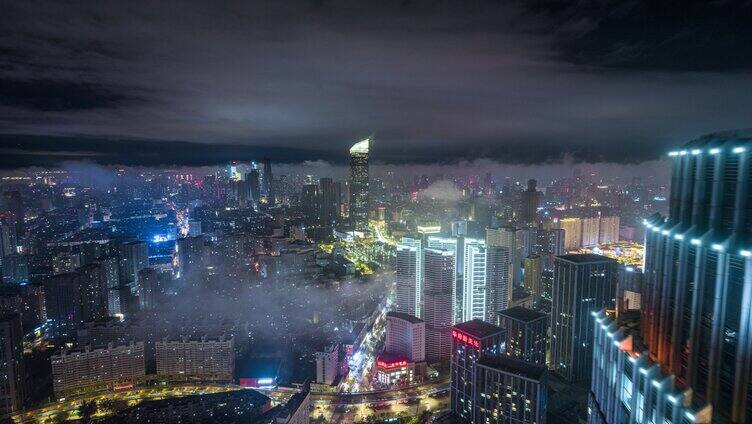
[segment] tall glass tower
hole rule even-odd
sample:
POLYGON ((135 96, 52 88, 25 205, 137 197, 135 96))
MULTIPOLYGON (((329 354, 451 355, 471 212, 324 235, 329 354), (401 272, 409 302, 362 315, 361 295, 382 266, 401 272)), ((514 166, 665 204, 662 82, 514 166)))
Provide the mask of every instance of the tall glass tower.
POLYGON ((350 203, 349 210, 351 223, 356 231, 368 231, 369 197, 369 150, 372 136, 354 144, 349 150, 350 158, 350 203))
POLYGON ((662 369, 675 376, 678 384, 691 387, 696 401, 712 404, 714 422, 752 422, 752 295, 752 169, 752 131, 740 131, 713 134, 691 141, 681 150, 669 153, 673 163, 669 217, 654 216, 645 221, 649 230, 646 238, 645 281, 642 324, 644 341, 648 346, 650 357, 661 365, 662 369))

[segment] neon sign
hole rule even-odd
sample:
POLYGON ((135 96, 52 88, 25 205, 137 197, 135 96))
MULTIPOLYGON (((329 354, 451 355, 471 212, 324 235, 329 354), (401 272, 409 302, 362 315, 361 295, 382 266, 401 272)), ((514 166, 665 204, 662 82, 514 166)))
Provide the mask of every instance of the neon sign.
POLYGON ((387 362, 382 360, 378 360, 377 363, 377 367, 385 369, 391 369, 401 367, 405 367, 409 364, 406 360, 402 360, 393 362, 387 362))
POLYGON ((476 348, 480 350, 480 341, 457 330, 452 330, 452 336, 454 339, 476 348))

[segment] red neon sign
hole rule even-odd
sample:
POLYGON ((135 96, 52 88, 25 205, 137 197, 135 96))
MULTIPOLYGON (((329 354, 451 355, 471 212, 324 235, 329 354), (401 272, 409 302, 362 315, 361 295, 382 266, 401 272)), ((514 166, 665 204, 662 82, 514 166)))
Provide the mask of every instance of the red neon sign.
POLYGON ((452 330, 452 337, 457 340, 475 348, 480 349, 480 341, 457 330, 452 330))
POLYGON ((397 361, 388 363, 388 362, 382 360, 378 360, 377 363, 377 367, 387 369, 389 369, 401 367, 406 367, 409 363, 405 360, 397 361))

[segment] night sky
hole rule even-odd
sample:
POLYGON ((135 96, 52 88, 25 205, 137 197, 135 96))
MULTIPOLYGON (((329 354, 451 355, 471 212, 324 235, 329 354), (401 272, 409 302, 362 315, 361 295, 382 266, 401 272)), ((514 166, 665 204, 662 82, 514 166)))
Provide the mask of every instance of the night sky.
POLYGON ((83 2, 0 0, 0 168, 50 164, 75 159, 131 165, 203 165, 263 157, 286 163, 317 160, 340 164, 346 160, 346 147, 359 138, 375 132, 374 160, 389 164, 433 164, 479 159, 522 165, 574 161, 631 164, 657 159, 669 149, 706 132, 752 126, 752 2, 712 1, 434 1, 280 0, 232 2, 149 1, 83 2))

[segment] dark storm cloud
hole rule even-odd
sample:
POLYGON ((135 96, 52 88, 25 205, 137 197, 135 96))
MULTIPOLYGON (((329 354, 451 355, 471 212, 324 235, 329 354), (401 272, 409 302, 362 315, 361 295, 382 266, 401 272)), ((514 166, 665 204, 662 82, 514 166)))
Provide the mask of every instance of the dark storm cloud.
POLYGON ((749 23, 752 18, 752 1, 701 0, 659 1, 611 0, 574 2, 564 1, 545 1, 528 3, 532 10, 552 17, 551 26, 559 35, 560 57, 572 63, 594 65, 607 68, 621 69, 681 72, 691 71, 706 72, 725 72, 748 71, 752 66, 752 27, 749 23))
POLYGON ((49 79, 21 80, 0 79, 0 105, 41 112, 60 111, 70 111, 117 107, 132 99, 126 93, 118 93, 96 84, 68 81, 58 81, 49 79))
POLYGON ((99 2, 86 4, 45 1, 9 2, 0 18, 0 131, 1 167, 56 160, 60 157, 81 155, 103 163, 176 164, 200 165, 261 154, 283 162, 321 159, 342 164, 347 146, 359 137, 376 131, 375 160, 392 163, 447 163, 484 157, 505 163, 531 164, 571 159, 576 161, 634 163, 653 159, 689 138, 714 130, 749 126, 752 55, 748 5, 725 2, 683 2, 670 6, 662 2, 585 2, 405 1, 257 1, 232 3, 196 2, 99 2))

